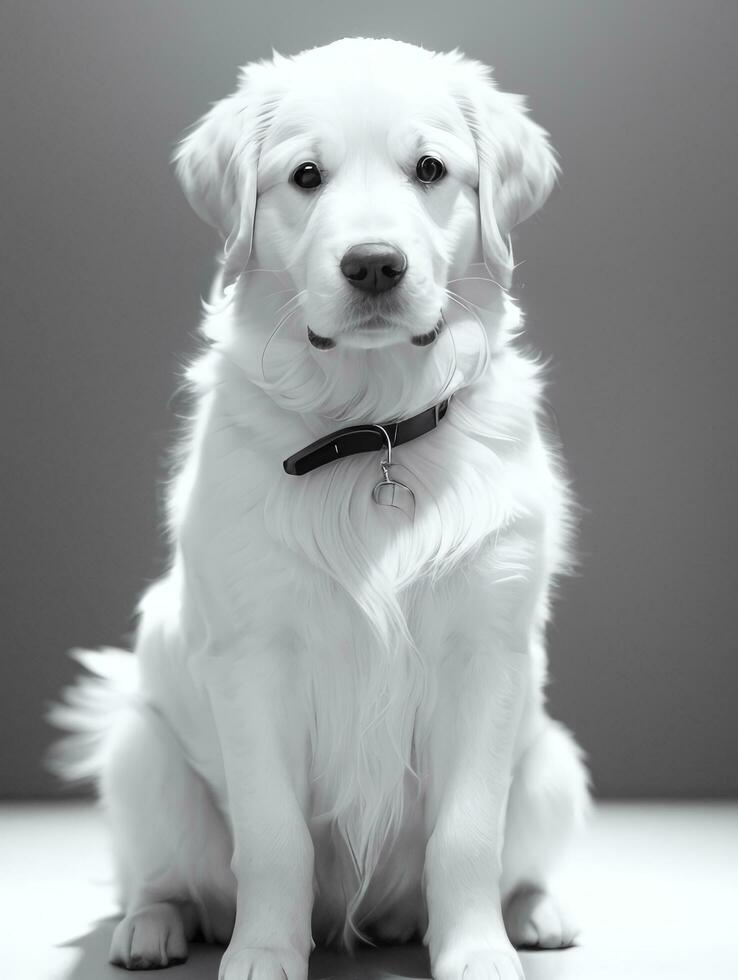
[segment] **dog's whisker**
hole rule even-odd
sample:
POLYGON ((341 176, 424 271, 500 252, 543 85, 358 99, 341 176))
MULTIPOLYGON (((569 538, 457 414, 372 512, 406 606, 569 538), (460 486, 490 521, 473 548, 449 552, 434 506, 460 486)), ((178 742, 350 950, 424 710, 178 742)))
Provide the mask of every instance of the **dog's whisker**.
POLYGON ((446 289, 445 291, 449 298, 472 316, 478 325, 484 341, 484 356, 481 367, 477 373, 477 377, 481 375, 490 361, 491 357, 491 350, 489 344, 489 339, 485 327, 477 313, 469 307, 466 304, 457 294, 450 290, 446 289))
POLYGON ((458 365, 458 353, 455 340, 452 329, 452 324, 446 322, 446 330, 450 339, 453 351, 453 359, 451 369, 443 386, 437 395, 435 400, 438 401, 446 392, 455 377, 458 365))
POLYGON ((286 301, 275 311, 275 315, 277 315, 283 311, 290 303, 295 302, 299 302, 301 299, 303 294, 307 292, 307 290, 303 289, 294 293, 296 294, 286 301))
POLYGON ((277 290, 266 295, 264 298, 267 299, 283 294, 286 292, 295 292, 295 287, 291 286, 280 290, 277 290))
POLYGON ((476 276, 462 276, 447 281, 448 284, 460 282, 471 281, 478 281, 489 282, 490 284, 499 285, 496 281, 488 277, 476 276))
MULTIPOLYGON (((504 291, 504 287, 495 280, 488 277, 460 277, 460 278, 449 280, 447 286, 453 283, 476 282, 484 282, 494 286, 504 291)), ((467 301, 479 309, 492 311, 491 308, 484 307, 470 299, 469 297, 464 297, 467 301)))
MULTIPOLYGON (((270 385, 270 383, 266 377, 264 368, 265 358, 269 346, 281 328, 289 319, 292 316, 299 311, 299 305, 292 310, 287 312, 279 321, 271 333, 263 350, 260 361, 261 372, 263 381, 270 385)), ((289 302, 293 302, 300 297, 296 296, 289 302)))
POLYGON ((446 289, 445 291, 449 298, 472 316, 478 325, 484 341, 485 349, 484 361, 485 365, 489 362, 491 351, 489 345, 489 339, 484 325, 480 317, 472 308, 468 306, 464 299, 458 294, 451 290, 446 289))
POLYGON ((262 269, 258 268, 248 269, 244 269, 240 274, 241 276, 254 274, 258 273, 278 275, 288 271, 295 266, 296 263, 289 263, 281 268, 275 269, 262 269))
POLYGON ((498 288, 503 289, 502 285, 494 279, 489 277, 465 276, 452 279, 447 281, 447 286, 453 283, 470 282, 476 281, 485 282, 498 288))

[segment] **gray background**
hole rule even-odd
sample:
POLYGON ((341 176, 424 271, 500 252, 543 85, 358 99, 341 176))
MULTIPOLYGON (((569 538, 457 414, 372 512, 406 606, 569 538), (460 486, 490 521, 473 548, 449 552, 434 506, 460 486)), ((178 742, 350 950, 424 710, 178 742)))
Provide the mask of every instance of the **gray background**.
POLYGON ((596 788, 602 796, 726 796, 738 792, 738 734, 735 717, 738 652, 736 401, 738 196, 736 192, 738 3, 700 0, 431 3, 272 3, 267 10, 242 2, 5 0, 1 20, 2 359, 2 632, 1 793, 39 797, 60 791, 38 762, 51 734, 41 719, 44 706, 74 671, 64 652, 71 646, 127 643, 136 596, 162 567, 160 492, 171 435, 186 404, 174 393, 181 367, 194 345, 200 298, 207 290, 216 240, 189 210, 167 164, 173 141, 216 99, 233 90, 237 65, 277 50, 286 54, 348 34, 390 35, 442 50, 455 47, 494 66, 502 87, 529 94, 535 118, 550 130, 563 162, 563 179, 543 212, 519 232, 517 294, 527 312, 529 340, 553 359, 550 390, 583 514, 580 538, 582 574, 564 584, 551 640, 553 712, 572 727, 589 753, 596 788))

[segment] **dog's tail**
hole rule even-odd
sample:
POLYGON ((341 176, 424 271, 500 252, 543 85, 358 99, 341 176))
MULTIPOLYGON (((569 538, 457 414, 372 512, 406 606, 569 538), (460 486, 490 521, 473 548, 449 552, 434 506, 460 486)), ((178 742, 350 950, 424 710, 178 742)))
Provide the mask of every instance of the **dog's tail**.
POLYGON ((69 654, 86 669, 87 673, 62 690, 62 700, 49 706, 46 717, 49 723, 68 733, 51 746, 45 758, 46 768, 69 783, 96 782, 101 770, 111 735, 120 716, 138 701, 138 670, 135 654, 112 648, 105 648, 99 651, 73 650, 69 654))

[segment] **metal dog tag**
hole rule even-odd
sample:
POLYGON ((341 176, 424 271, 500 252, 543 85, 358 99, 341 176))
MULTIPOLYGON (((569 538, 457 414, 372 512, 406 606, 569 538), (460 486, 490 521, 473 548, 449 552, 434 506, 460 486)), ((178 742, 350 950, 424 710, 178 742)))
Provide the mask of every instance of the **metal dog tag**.
POLYGON ((415 499, 413 491, 403 483, 391 479, 389 475, 389 467, 385 461, 381 461, 384 475, 384 479, 375 485, 372 496, 375 502, 382 505, 391 506, 403 511, 410 520, 414 520, 415 506, 415 499))
POLYGON ((387 440, 387 458, 379 462, 383 472, 383 479, 373 487, 372 495, 375 502, 381 505, 394 507, 400 510, 413 522, 415 511, 415 499, 413 491, 404 484, 391 478, 389 472, 392 462, 391 454, 392 450, 391 441, 388 434, 384 428, 380 427, 384 433, 387 440))

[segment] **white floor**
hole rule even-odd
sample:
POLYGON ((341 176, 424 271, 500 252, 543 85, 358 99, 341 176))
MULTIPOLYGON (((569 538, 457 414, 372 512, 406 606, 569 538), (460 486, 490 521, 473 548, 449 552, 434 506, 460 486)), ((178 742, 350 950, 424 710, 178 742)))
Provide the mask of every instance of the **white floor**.
MULTIPOLYGON (((522 954, 527 980, 657 980, 725 980, 738 977, 738 804, 719 803, 694 805, 624 804, 600 806, 588 830, 562 874, 560 886, 584 927, 576 949, 522 954)), ((0 977, 5 980, 119 980, 127 974, 107 964, 106 955, 115 915, 104 829, 96 809, 83 803, 5 805, 0 808, 0 977)), ((311 960, 310 980, 383 980, 387 978, 428 978, 426 952, 418 946, 361 951, 356 960, 318 951, 311 960)), ((217 980, 220 950, 195 943, 188 963, 168 970, 167 980, 217 980)))

